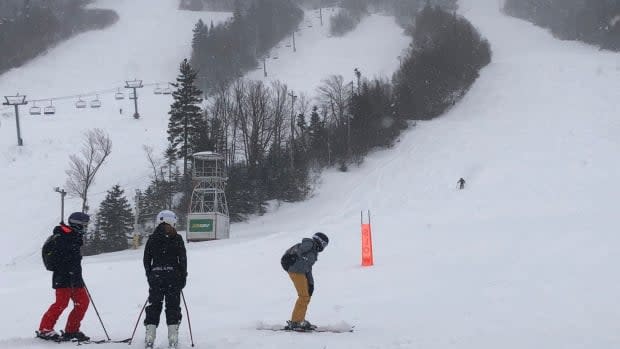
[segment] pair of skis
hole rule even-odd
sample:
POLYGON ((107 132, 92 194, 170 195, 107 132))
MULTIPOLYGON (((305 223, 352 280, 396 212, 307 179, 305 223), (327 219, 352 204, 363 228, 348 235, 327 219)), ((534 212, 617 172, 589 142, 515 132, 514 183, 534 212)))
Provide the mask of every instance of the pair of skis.
POLYGON ((319 332, 342 333, 346 333, 353 332, 355 326, 349 324, 345 322, 341 322, 336 324, 323 326, 317 326, 316 328, 303 330, 301 329, 289 329, 286 325, 276 324, 267 324, 259 321, 256 328, 259 330, 280 331, 291 332, 299 332, 306 333, 319 332))
POLYGON ((38 331, 35 331, 37 338, 47 341, 58 343, 74 343, 77 345, 94 344, 117 343, 130 343, 131 339, 132 338, 128 338, 123 340, 108 340, 104 339, 98 340, 91 339, 84 341, 79 341, 75 339, 71 339, 67 340, 64 339, 60 336, 56 337, 46 338, 40 335, 38 331))

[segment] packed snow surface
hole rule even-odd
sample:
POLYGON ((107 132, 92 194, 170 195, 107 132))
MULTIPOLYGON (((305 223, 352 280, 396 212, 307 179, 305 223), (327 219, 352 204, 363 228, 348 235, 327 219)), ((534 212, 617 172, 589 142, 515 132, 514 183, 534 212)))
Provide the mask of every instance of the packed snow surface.
MULTIPOLYGON (((419 124, 404 134, 392 149, 377 151, 347 173, 327 170, 313 198, 304 202, 276 207, 269 214, 232 227, 231 240, 188 244, 189 276, 186 294, 196 348, 476 348, 618 348, 620 344, 617 265, 620 261, 615 203, 620 196, 618 150, 620 126, 617 83, 620 79, 618 55, 576 42, 557 41, 545 29, 502 15, 495 0, 460 0, 460 11, 490 40, 494 57, 464 99, 440 119, 419 124), (278 264, 283 250, 315 231, 324 231, 332 240, 314 268, 316 287, 307 318, 316 324, 354 323, 356 332, 311 334, 256 331, 256 323, 282 323, 289 317, 295 297, 291 283, 278 264), (374 267, 360 268, 360 210, 371 212, 375 257, 374 267), (464 191, 454 189, 459 176, 468 180, 464 191)), ((52 300, 51 277, 39 263, 39 247, 58 217, 58 195, 50 189, 63 183, 68 155, 77 149, 83 131, 93 126, 107 129, 115 141, 112 157, 97 180, 96 193, 118 182, 133 190, 148 175, 141 144, 163 148, 168 101, 145 88, 141 120, 118 114, 117 107, 65 113, 75 101, 68 101, 54 118, 23 117, 24 148, 16 147, 13 119, 2 119, 0 143, 4 226, 1 253, 0 309, 5 310, 0 329, 0 348, 46 348, 50 345, 31 338, 42 314, 52 300)), ((97 1, 97 5, 118 9, 122 22, 104 31, 81 34, 20 69, 0 76, 0 91, 71 94, 78 89, 95 89, 132 77, 168 81, 175 76, 176 63, 189 52, 178 38, 188 32, 199 15, 223 19, 225 15, 176 12, 172 1, 97 1)), ((110 337, 120 339, 129 337, 148 292, 139 250, 84 258, 84 276, 110 337)), ((325 37, 315 42, 317 54, 330 45, 352 47, 368 39, 368 56, 381 53, 371 47, 385 48, 399 31, 383 17, 370 17, 343 39, 325 37), (375 22, 385 26, 375 31, 366 26, 375 22)), ((298 66, 289 60, 281 64, 308 71, 308 85, 294 88, 312 91, 328 66, 298 66)), ((105 337, 94 311, 89 309, 81 330, 94 337, 105 337)), ((181 328, 181 346, 191 346, 186 315, 181 328)), ((387 74, 398 53, 394 51, 392 62, 365 69, 387 74)), ((161 326, 157 343, 164 348, 166 332, 161 326)), ((134 346, 141 346, 144 334, 140 325, 134 346)), ((349 57, 350 67, 358 66, 359 55, 349 57)), ((79 206, 76 200, 68 202, 68 211, 79 206)), ((290 74, 283 70, 277 74, 284 80, 290 74)), ((64 315, 56 329, 64 329, 64 315)))

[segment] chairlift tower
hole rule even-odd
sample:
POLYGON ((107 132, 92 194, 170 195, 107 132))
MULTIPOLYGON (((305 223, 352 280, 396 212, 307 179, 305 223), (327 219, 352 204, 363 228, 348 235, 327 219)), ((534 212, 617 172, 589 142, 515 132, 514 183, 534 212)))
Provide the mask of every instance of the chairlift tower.
POLYGON ((229 238, 229 214, 225 192, 225 187, 227 179, 224 163, 224 156, 210 151, 194 153, 193 156, 192 181, 193 187, 187 221, 187 241, 203 241, 229 238))
POLYGON ((126 85, 125 88, 129 88, 133 89, 133 95, 134 105, 135 111, 133 117, 136 119, 140 118, 140 116, 138 112, 138 98, 137 89, 143 87, 143 83, 142 80, 133 79, 135 80, 130 80, 126 81, 126 85))
POLYGON ((27 103, 25 94, 20 96, 18 92, 15 96, 6 96, 4 97, 6 101, 3 105, 11 106, 10 105, 14 106, 16 122, 17 134, 17 140, 18 146, 23 146, 23 141, 21 137, 21 133, 19 117, 19 106, 28 104, 27 103))

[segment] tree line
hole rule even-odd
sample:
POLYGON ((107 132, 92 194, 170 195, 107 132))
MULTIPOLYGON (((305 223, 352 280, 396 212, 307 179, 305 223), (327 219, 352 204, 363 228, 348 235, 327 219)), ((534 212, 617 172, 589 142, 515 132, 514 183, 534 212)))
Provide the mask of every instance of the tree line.
POLYGON ((368 15, 368 3, 364 0, 343 0, 340 4, 340 10, 334 15, 330 17, 330 25, 329 29, 332 36, 342 36, 356 28, 363 18, 364 16, 368 15))
POLYGON ((429 6, 433 7, 438 6, 448 12, 454 12, 457 8, 457 0, 360 0, 365 3, 369 9, 390 14, 395 17, 398 24, 402 27, 408 29, 415 24, 414 22, 417 15, 425 6, 429 6))
POLYGON ((600 0, 506 0, 504 10, 507 14, 528 20, 540 26, 550 29, 554 35, 562 39, 571 40, 577 40, 593 44, 605 49, 620 51, 620 1, 600 0))
POLYGON ((200 19, 193 30, 191 65, 200 72, 199 79, 199 87, 208 94, 221 86, 226 86, 249 70, 258 66, 258 60, 268 54, 269 50, 289 34, 296 29, 303 16, 303 12, 299 7, 289 0, 254 0, 246 8, 237 0, 233 16, 230 20, 215 26, 211 23, 207 24, 200 19))
POLYGON ((86 0, 57 0, 53 1, 35 0, 1 0, 0 5, 0 73, 19 66, 42 53, 59 42, 84 31, 104 28, 118 21, 118 16, 114 11, 99 9, 85 9, 86 0))
POLYGON ((411 33, 413 37, 412 49, 402 61, 401 67, 393 79, 396 98, 397 113, 411 119, 426 120, 439 116, 463 97, 473 82, 477 79, 480 69, 491 62, 491 50, 488 41, 482 38, 480 34, 466 19, 455 14, 443 10, 439 7, 426 6, 416 17, 415 25, 411 33))

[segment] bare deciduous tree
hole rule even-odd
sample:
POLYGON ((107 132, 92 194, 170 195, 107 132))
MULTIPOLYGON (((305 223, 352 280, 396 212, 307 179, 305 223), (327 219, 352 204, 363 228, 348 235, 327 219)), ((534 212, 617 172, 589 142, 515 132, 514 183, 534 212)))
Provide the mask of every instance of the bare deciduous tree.
POLYGON ((87 202, 88 192, 94 182, 95 176, 102 165, 111 152, 112 147, 112 143, 108 135, 102 129, 94 129, 87 132, 83 146, 79 154, 70 155, 70 168, 65 172, 68 176, 66 185, 69 194, 73 195, 82 199, 82 212, 88 212, 87 202))
POLYGON ((346 123, 345 115, 351 97, 351 93, 346 84, 344 84, 344 78, 340 75, 333 75, 321 82, 323 83, 318 89, 320 103, 328 107, 330 118, 339 125, 346 123))
POLYGON ((273 93, 272 97, 274 130, 274 139, 275 149, 280 149, 282 145, 283 135, 287 129, 284 124, 286 116, 291 113, 287 109, 291 104, 287 103, 288 93, 288 87, 279 81, 275 81, 271 85, 273 93))
POLYGON ((262 159, 269 145, 273 135, 273 116, 271 108, 271 91, 260 81, 252 81, 248 83, 246 92, 241 95, 243 103, 242 105, 243 111, 240 115, 239 124, 245 152, 247 164, 252 168, 257 166, 262 159))
POLYGON ((156 182, 162 180, 163 182, 164 178, 162 176, 161 180, 158 175, 158 169, 161 168, 162 164, 161 160, 158 159, 154 156, 153 151, 154 151, 153 147, 145 145, 143 145, 143 149, 147 155, 147 159, 153 171, 154 175, 154 179, 156 182))

